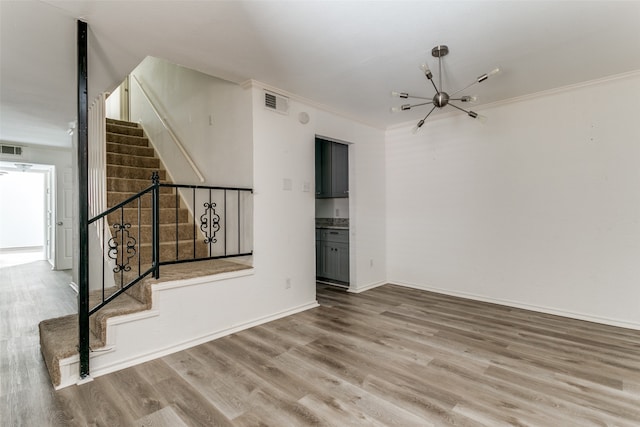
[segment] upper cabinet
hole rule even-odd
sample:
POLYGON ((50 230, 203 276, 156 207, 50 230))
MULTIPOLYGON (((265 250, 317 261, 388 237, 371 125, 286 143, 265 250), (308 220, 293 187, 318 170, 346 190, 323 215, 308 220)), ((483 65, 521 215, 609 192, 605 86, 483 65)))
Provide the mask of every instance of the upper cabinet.
POLYGON ((316 198, 348 198, 349 187, 348 176, 348 145, 334 142, 318 138, 315 139, 315 164, 316 186, 316 198))

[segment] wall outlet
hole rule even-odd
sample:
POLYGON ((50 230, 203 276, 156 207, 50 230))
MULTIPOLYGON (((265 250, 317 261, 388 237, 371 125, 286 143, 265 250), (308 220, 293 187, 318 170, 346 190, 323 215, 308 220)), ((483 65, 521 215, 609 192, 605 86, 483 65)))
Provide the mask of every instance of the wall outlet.
POLYGON ((285 289, 290 289, 291 287, 291 280, 290 278, 286 278, 285 287, 285 289))

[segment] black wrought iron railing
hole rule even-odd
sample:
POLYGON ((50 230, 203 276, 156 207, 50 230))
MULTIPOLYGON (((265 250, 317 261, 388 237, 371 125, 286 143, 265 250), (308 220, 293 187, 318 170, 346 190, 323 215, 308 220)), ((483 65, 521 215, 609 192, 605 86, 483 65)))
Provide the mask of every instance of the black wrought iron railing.
MULTIPOLYGON (((252 245, 253 189, 247 188, 173 184, 160 183, 158 173, 154 171, 150 186, 136 194, 121 201, 113 207, 88 220, 88 225, 98 231, 102 253, 92 253, 91 264, 95 266, 101 262, 101 283, 95 283, 98 273, 91 274, 88 318, 149 275, 159 279, 161 265, 252 255, 252 245)), ((80 347, 81 359, 84 351, 89 352, 88 341, 89 329, 84 332, 87 336, 85 348, 80 347)), ((88 271, 90 261, 88 257, 82 261, 88 271)), ((89 324, 80 319, 80 324, 89 324)))

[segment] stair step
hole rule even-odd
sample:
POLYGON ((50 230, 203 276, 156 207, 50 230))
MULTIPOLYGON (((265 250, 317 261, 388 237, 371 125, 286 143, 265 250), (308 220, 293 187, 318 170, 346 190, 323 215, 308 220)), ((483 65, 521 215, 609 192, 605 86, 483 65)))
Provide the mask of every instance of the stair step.
POLYGON ((137 156, 151 157, 155 157, 155 150, 151 147, 142 146, 125 144, 113 142, 108 142, 106 145, 106 153, 112 153, 125 154, 137 156))
MULTIPOLYGON (((69 315, 45 320, 39 323, 40 349, 47 368, 54 386, 59 385, 61 381, 60 360, 70 357, 78 353, 77 349, 78 341, 78 314, 69 315)), ((90 332, 90 348, 94 349, 104 347, 104 342, 99 339, 96 335, 90 332)))
POLYGON ((148 147, 149 143, 148 138, 144 137, 137 136, 127 135, 116 133, 106 132, 106 142, 111 143, 117 143, 129 145, 148 147))
MULTIPOLYGON (((132 167, 128 166, 116 165, 107 165, 107 178, 114 178, 137 179, 149 179, 149 186, 151 183, 151 176, 153 172, 158 169, 148 168, 132 167)), ((158 170, 160 180, 166 180, 166 171, 162 169, 158 170)))
POLYGON ((135 127, 139 127, 139 124, 134 122, 127 121, 109 118, 106 118, 105 124, 113 124, 123 126, 135 127))
MULTIPOLYGON (((119 224, 124 220, 124 224, 130 224, 131 226, 138 225, 138 214, 140 214, 140 220, 142 225, 147 225, 152 223, 152 210, 149 208, 142 208, 138 210, 137 208, 122 208, 108 215, 108 223, 113 227, 114 224, 119 224)), ((178 217, 178 223, 190 223, 189 213, 187 209, 183 208, 162 208, 159 213, 161 225, 169 223, 174 224, 176 223, 176 213, 178 217)))
POLYGON ((144 133, 142 128, 138 127, 133 127, 114 124, 106 123, 106 131, 111 133, 115 133, 125 135, 135 136, 142 137, 144 133))
MULTIPOLYGON (((117 252, 113 251, 110 253, 112 259, 121 264, 120 272, 114 274, 115 283, 118 288, 129 283, 136 278, 141 273, 147 270, 152 264, 152 255, 153 251, 151 242, 144 242, 146 243, 137 244, 131 248, 125 248, 125 251, 117 252)), ((185 261, 208 257, 209 255, 209 245, 204 243, 203 239, 194 240, 185 240, 164 242, 160 244, 160 261, 164 262, 185 261)), ((212 246, 211 249, 214 254, 223 250, 212 246)), ((118 251, 123 246, 118 246, 118 251)))
MULTIPOLYGON (((91 330, 102 343, 106 342, 106 320, 110 317, 125 315, 142 311, 148 308, 147 304, 141 302, 126 293, 123 293, 110 302, 96 313, 90 317, 89 325, 91 330)), ((98 290, 90 292, 90 307, 94 307, 102 301, 102 291, 98 290)), ((105 296, 109 296, 115 292, 117 288, 105 289, 105 296)))
POLYGON ((111 153, 107 152, 107 165, 117 165, 137 167, 158 169, 160 166, 160 159, 153 157, 145 157, 137 156, 129 154, 123 154, 111 153))
MULTIPOLYGON (((107 206, 112 207, 137 194, 132 192, 119 192, 109 191, 107 194, 107 206)), ((179 205, 179 198, 176 202, 176 194, 166 194, 160 193, 160 208, 175 208, 177 201, 179 205)), ((139 198, 141 208, 152 208, 152 197, 151 193, 148 193, 139 198)), ((126 205, 127 207, 136 208, 138 207, 138 200, 135 200, 126 205)))
MULTIPOLYGON (((104 348, 107 334, 105 328, 108 318, 151 308, 151 283, 168 282, 178 280, 183 280, 199 276, 217 274, 245 269, 251 267, 225 260, 209 260, 192 263, 188 263, 160 266, 160 280, 155 280, 149 276, 126 291, 96 313, 90 319, 90 347, 93 351, 104 348)), ((52 382, 55 387, 70 385, 76 381, 77 370, 60 370, 60 361, 78 354, 78 316, 75 314, 42 321, 39 325, 41 351, 51 378, 52 382)), ((102 290, 90 292, 90 306, 93 307, 97 301, 101 300, 102 290)), ((117 334, 109 336, 110 344, 114 345, 114 351, 118 351, 124 347, 122 342, 117 342, 117 334)), ((106 289, 105 294, 109 296, 114 289, 106 289)), ((101 353, 91 353, 92 358, 101 353)))
MULTIPOLYGON (((116 177, 111 178, 107 177, 107 192, 113 191, 120 192, 124 192, 137 193, 146 189, 153 184, 152 183, 151 179, 131 179, 116 177)), ((169 187, 160 187, 160 194, 174 194, 173 188, 169 187)))
MULTIPOLYGON (((193 223, 182 223, 178 224, 160 224, 160 242, 175 242, 177 232, 178 240, 187 240, 192 241, 195 232, 196 240, 203 240, 204 236, 196 225, 195 231, 193 223)), ((143 225, 139 227, 133 224, 129 230, 129 233, 142 243, 151 242, 152 240, 152 225, 143 225)))

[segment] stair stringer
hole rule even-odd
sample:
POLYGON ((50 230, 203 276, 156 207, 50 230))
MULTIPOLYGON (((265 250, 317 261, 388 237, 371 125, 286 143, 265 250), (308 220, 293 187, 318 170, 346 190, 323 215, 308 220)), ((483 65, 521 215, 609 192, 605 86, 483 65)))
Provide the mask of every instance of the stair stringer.
MULTIPOLYGON (((212 275, 151 284, 152 309, 106 319, 106 345, 90 354, 91 377, 97 377, 145 362, 268 322, 319 306, 315 300, 305 304, 273 313, 251 316, 246 304, 241 307, 229 302, 239 298, 247 299, 247 290, 255 286, 254 267, 212 275)), ((77 355, 60 360, 61 381, 56 390, 87 381, 79 378, 79 359, 77 355)))

